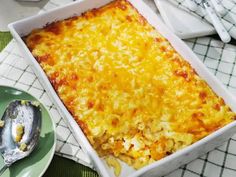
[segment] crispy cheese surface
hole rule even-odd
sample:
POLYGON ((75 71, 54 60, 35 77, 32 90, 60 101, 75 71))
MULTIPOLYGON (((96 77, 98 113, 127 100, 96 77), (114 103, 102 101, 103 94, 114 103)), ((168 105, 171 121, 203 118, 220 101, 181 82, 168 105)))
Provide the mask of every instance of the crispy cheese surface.
POLYGON ((137 169, 158 160, 183 148, 190 145, 234 120, 236 116, 230 109, 195 72, 188 62, 181 57, 164 37, 159 34, 136 10, 130 3, 124 0, 117 0, 103 7, 86 12, 80 16, 52 23, 43 28, 32 31, 25 39, 27 45, 45 72, 59 96, 80 126, 92 145, 102 157, 109 156, 116 157, 137 169))

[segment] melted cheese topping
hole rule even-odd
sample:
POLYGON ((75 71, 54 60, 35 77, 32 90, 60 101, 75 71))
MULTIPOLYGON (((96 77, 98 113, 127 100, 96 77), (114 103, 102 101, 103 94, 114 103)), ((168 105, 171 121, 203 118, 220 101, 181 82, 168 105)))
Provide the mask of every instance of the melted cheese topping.
POLYGON ((235 115, 230 109, 195 72, 191 66, 177 53, 167 40, 163 37, 125 0, 117 0, 105 6, 86 12, 80 16, 71 18, 50 24, 43 28, 32 31, 25 39, 27 45, 46 73, 53 86, 63 102, 80 126, 92 145, 96 149, 100 156, 112 156, 116 157, 137 169, 162 158, 195 142, 229 123, 235 119, 235 115))

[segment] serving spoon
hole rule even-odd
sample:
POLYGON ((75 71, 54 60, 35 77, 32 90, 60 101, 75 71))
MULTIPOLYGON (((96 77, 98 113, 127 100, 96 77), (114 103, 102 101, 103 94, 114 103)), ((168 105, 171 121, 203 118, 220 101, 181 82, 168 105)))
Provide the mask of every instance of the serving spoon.
POLYGON ((38 102, 34 101, 20 100, 16 100, 11 102, 6 109, 0 122, 0 152, 4 160, 4 165, 0 171, 0 175, 2 175, 6 169, 12 165, 15 162, 28 156, 35 148, 38 143, 40 134, 42 119, 41 110, 38 102))

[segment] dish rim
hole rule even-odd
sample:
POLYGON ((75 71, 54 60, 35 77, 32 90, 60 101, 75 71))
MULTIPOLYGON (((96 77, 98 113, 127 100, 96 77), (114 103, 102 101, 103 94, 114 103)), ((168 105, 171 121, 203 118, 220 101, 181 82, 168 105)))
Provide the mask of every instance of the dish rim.
MULTIPOLYGON (((19 45, 23 48, 26 55, 26 59, 28 60, 35 70, 36 75, 41 76, 40 81, 44 81, 46 89, 50 94, 63 116, 63 117, 71 128, 76 138, 79 142, 83 149, 89 156, 92 159, 95 166, 99 173, 104 176, 109 176, 108 170, 105 167, 97 153, 90 143, 81 129, 60 99, 58 95, 57 95, 45 73, 39 64, 35 59, 22 39, 21 34, 19 34, 15 28, 15 26, 26 23, 26 24, 33 20, 37 20, 39 18, 47 18, 49 15, 65 9, 71 8, 75 5, 79 5, 86 0, 80 0, 82 1, 73 2, 68 4, 61 7, 56 8, 47 12, 23 19, 12 23, 8 26, 13 36, 16 40, 19 45)), ((197 72, 200 77, 205 80, 210 87, 216 94, 216 95, 221 96, 225 101, 226 97, 231 102, 236 103, 236 97, 228 91, 219 80, 217 80, 215 76, 207 70, 206 66, 202 63, 189 47, 168 29, 159 18, 152 10, 150 13, 153 18, 149 19, 144 15, 145 19, 161 34, 169 41, 174 48, 182 57, 182 58, 190 63, 192 68, 196 69, 189 60, 186 59, 183 54, 179 52, 180 48, 175 45, 181 44, 192 58, 193 62, 202 70, 201 72, 205 73, 212 80, 207 80, 197 72), (150 21, 157 20, 160 26, 158 27, 154 26, 150 21), (216 90, 224 91, 223 96, 218 94, 216 90), (213 89, 213 84, 217 84, 217 88, 213 89), (171 42, 169 38, 173 39, 171 42)), ((190 152, 195 148, 197 148, 223 134, 232 128, 236 126, 236 121, 234 121, 219 129, 189 146, 170 155, 169 155, 162 159, 144 167, 134 172, 129 175, 131 177, 138 176, 152 169, 170 161, 170 160, 178 157, 190 152)), ((151 9, 143 2, 135 2, 135 0, 128 0, 137 10, 142 16, 144 12, 140 12, 140 10, 136 8, 139 6, 143 6, 144 11, 151 9), (136 4, 137 6, 133 5, 136 4)), ((233 112, 236 112, 236 105, 234 106, 231 105, 233 112)), ((101 2, 108 2, 106 4, 113 0, 104 0, 101 2)), ((94 8, 94 5, 91 5, 91 8, 94 8)), ((49 20, 48 23, 53 22, 49 20)))

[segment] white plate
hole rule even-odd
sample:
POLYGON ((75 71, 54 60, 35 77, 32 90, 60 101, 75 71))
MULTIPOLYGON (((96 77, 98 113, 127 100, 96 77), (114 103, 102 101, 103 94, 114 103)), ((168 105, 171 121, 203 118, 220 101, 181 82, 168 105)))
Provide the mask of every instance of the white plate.
POLYGON ((178 8, 166 0, 154 0, 154 1, 160 12, 161 16, 168 27, 178 36, 182 39, 194 38, 195 37, 211 35, 216 33, 215 30, 212 25, 194 16, 183 10, 178 8))
POLYGON ((8 31, 7 25, 11 22, 31 16, 36 14, 44 7, 47 2, 48 1, 34 2, 22 2, 14 0, 1 0, 0 11, 0 31, 8 31), (9 9, 13 9, 9 11, 9 9))
MULTIPOLYGON (((73 132, 75 137, 81 145, 83 149, 89 156, 92 160, 96 169, 100 175, 105 177, 114 176, 113 172, 97 154, 90 144, 86 137, 81 130, 76 122, 65 107, 51 85, 46 75, 25 44, 21 37, 31 32, 33 29, 42 27, 49 23, 76 15, 80 15, 81 13, 93 8, 97 8, 112 1, 110 0, 83 0, 81 1, 72 3, 67 5, 39 15, 15 22, 9 25, 10 30, 13 36, 19 45, 26 59, 32 67, 38 77, 44 85, 47 91, 53 99, 55 104, 59 109, 73 132)), ((152 176, 160 176, 166 174, 182 165, 187 163, 218 146, 231 137, 236 131, 236 120, 226 126, 199 141, 188 147, 181 150, 137 171, 122 162, 122 170, 121 177, 152 176)), ((234 96, 227 91, 224 87, 207 69, 188 46, 175 35, 164 25, 160 19, 144 2, 135 0, 128 0, 149 22, 153 26, 164 36, 168 39, 176 50, 188 61, 189 61, 198 74, 208 83, 217 94, 224 98, 225 102, 231 107, 233 111, 236 111, 236 100, 234 96)))

